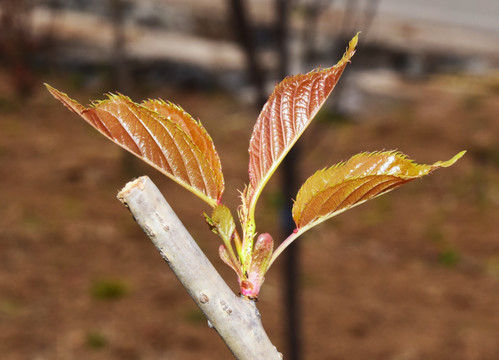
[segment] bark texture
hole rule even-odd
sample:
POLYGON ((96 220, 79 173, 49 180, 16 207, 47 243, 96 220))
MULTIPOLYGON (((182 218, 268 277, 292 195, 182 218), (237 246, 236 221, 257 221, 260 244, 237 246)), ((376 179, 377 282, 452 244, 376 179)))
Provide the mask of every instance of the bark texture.
POLYGON ((118 199, 129 208, 134 218, 153 243, 187 291, 208 319, 209 325, 216 330, 237 359, 242 360, 267 359, 282 359, 282 356, 272 344, 262 326, 259 313, 254 302, 250 300, 236 296, 221 277, 183 225, 156 186, 146 175, 128 183, 118 194, 118 199))

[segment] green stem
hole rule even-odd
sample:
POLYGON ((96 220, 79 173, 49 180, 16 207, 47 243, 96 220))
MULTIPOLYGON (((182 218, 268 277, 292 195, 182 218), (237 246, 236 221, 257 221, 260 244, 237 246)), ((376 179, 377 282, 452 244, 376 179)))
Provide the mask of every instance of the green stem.
POLYGON ((306 231, 308 230, 308 227, 304 227, 296 230, 292 233, 277 247, 273 253, 268 265, 267 270, 267 272, 273 263, 282 252, 295 240, 306 231))
POLYGON ((241 260, 244 272, 248 270, 251 260, 252 256, 253 246, 255 231, 255 223, 253 218, 247 220, 243 225, 243 237, 241 255, 241 260))
MULTIPOLYGON (((238 259, 235 254, 231 244, 231 239, 226 239, 226 238, 222 236, 222 239, 228 252, 230 258, 236 269, 241 269, 240 261, 238 259)), ((239 237, 238 233, 235 230, 236 237, 239 237)), ((236 251, 237 249, 237 244, 236 246, 236 251)), ((242 272, 241 274, 238 275, 242 275, 242 272)))

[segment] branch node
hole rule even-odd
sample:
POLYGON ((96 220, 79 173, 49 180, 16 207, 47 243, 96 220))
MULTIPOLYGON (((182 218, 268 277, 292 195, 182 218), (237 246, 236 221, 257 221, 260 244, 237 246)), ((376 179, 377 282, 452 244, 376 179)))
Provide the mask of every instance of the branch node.
POLYGON ((200 303, 205 304, 209 302, 209 298, 208 295, 203 292, 201 292, 199 296, 199 299, 200 303))

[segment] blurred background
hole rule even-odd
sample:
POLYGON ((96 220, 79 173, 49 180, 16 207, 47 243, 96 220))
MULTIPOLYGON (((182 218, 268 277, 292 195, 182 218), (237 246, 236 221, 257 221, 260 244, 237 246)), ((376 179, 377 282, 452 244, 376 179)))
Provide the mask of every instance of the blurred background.
POLYGON ((272 178, 257 207, 258 232, 270 232, 278 242, 285 237, 287 199, 294 196, 297 187, 316 170, 346 159, 357 152, 396 149, 425 164, 447 159, 465 148, 469 152, 457 164, 338 216, 306 234, 268 273, 258 305, 270 338, 287 359, 427 359, 499 359, 499 3, 495 0, 291 0, 46 0, 0 0, 0 358, 9 360, 80 359, 229 359, 231 355, 127 211, 114 196, 131 178, 146 174, 153 179, 196 240, 236 293, 238 289, 234 273, 217 258, 219 239, 208 231, 201 214, 209 209, 201 201, 104 138, 50 96, 42 84, 47 82, 84 104, 105 97, 104 93, 120 91, 137 101, 147 98, 161 98, 178 104, 204 124, 217 146, 226 179, 225 201, 234 211, 239 202, 238 193, 247 181, 248 141, 259 110, 277 82, 287 75, 336 64, 354 33, 362 30, 358 50, 328 102, 300 141, 292 160, 272 178))

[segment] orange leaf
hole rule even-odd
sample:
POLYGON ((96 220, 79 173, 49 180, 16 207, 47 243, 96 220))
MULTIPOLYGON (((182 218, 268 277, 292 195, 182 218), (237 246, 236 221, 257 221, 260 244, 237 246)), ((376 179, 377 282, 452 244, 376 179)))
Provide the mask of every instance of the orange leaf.
POLYGON ((250 140, 249 155, 249 171, 250 183, 246 195, 246 203, 249 208, 249 216, 252 218, 256 201, 264 186, 285 156, 304 131, 331 93, 345 68, 354 54, 358 38, 358 33, 350 42, 347 50, 342 59, 333 67, 315 70, 308 73, 289 77, 278 84, 259 115, 250 140))
POLYGON ((309 228, 346 210, 393 189, 408 182, 422 177, 441 167, 448 167, 455 163, 465 152, 461 152, 446 162, 437 162, 431 165, 424 165, 416 164, 401 153, 390 151, 385 152, 363 153, 354 156, 346 162, 318 171, 304 183, 298 193, 293 208, 293 218, 298 229, 309 228))
POLYGON ((107 100, 96 102, 90 106, 85 107, 58 90, 46 84, 47 88, 52 95, 71 110, 79 115, 100 132, 108 138, 166 175, 204 200, 212 206, 216 205, 220 200, 224 190, 224 183, 220 161, 210 138, 202 126, 180 108, 174 105, 155 100, 151 100, 141 104, 135 103, 127 97, 122 95, 109 95, 107 100))
MULTIPOLYGON (((150 100, 152 99, 142 102, 142 105, 158 113, 165 118, 175 123, 190 137, 199 150, 203 152, 209 161, 214 164, 220 164, 220 161, 211 138, 199 121, 194 119, 179 106, 159 99, 150 100)), ((223 178, 218 179, 223 181, 223 178)), ((220 177, 222 174, 220 171, 220 177)))

